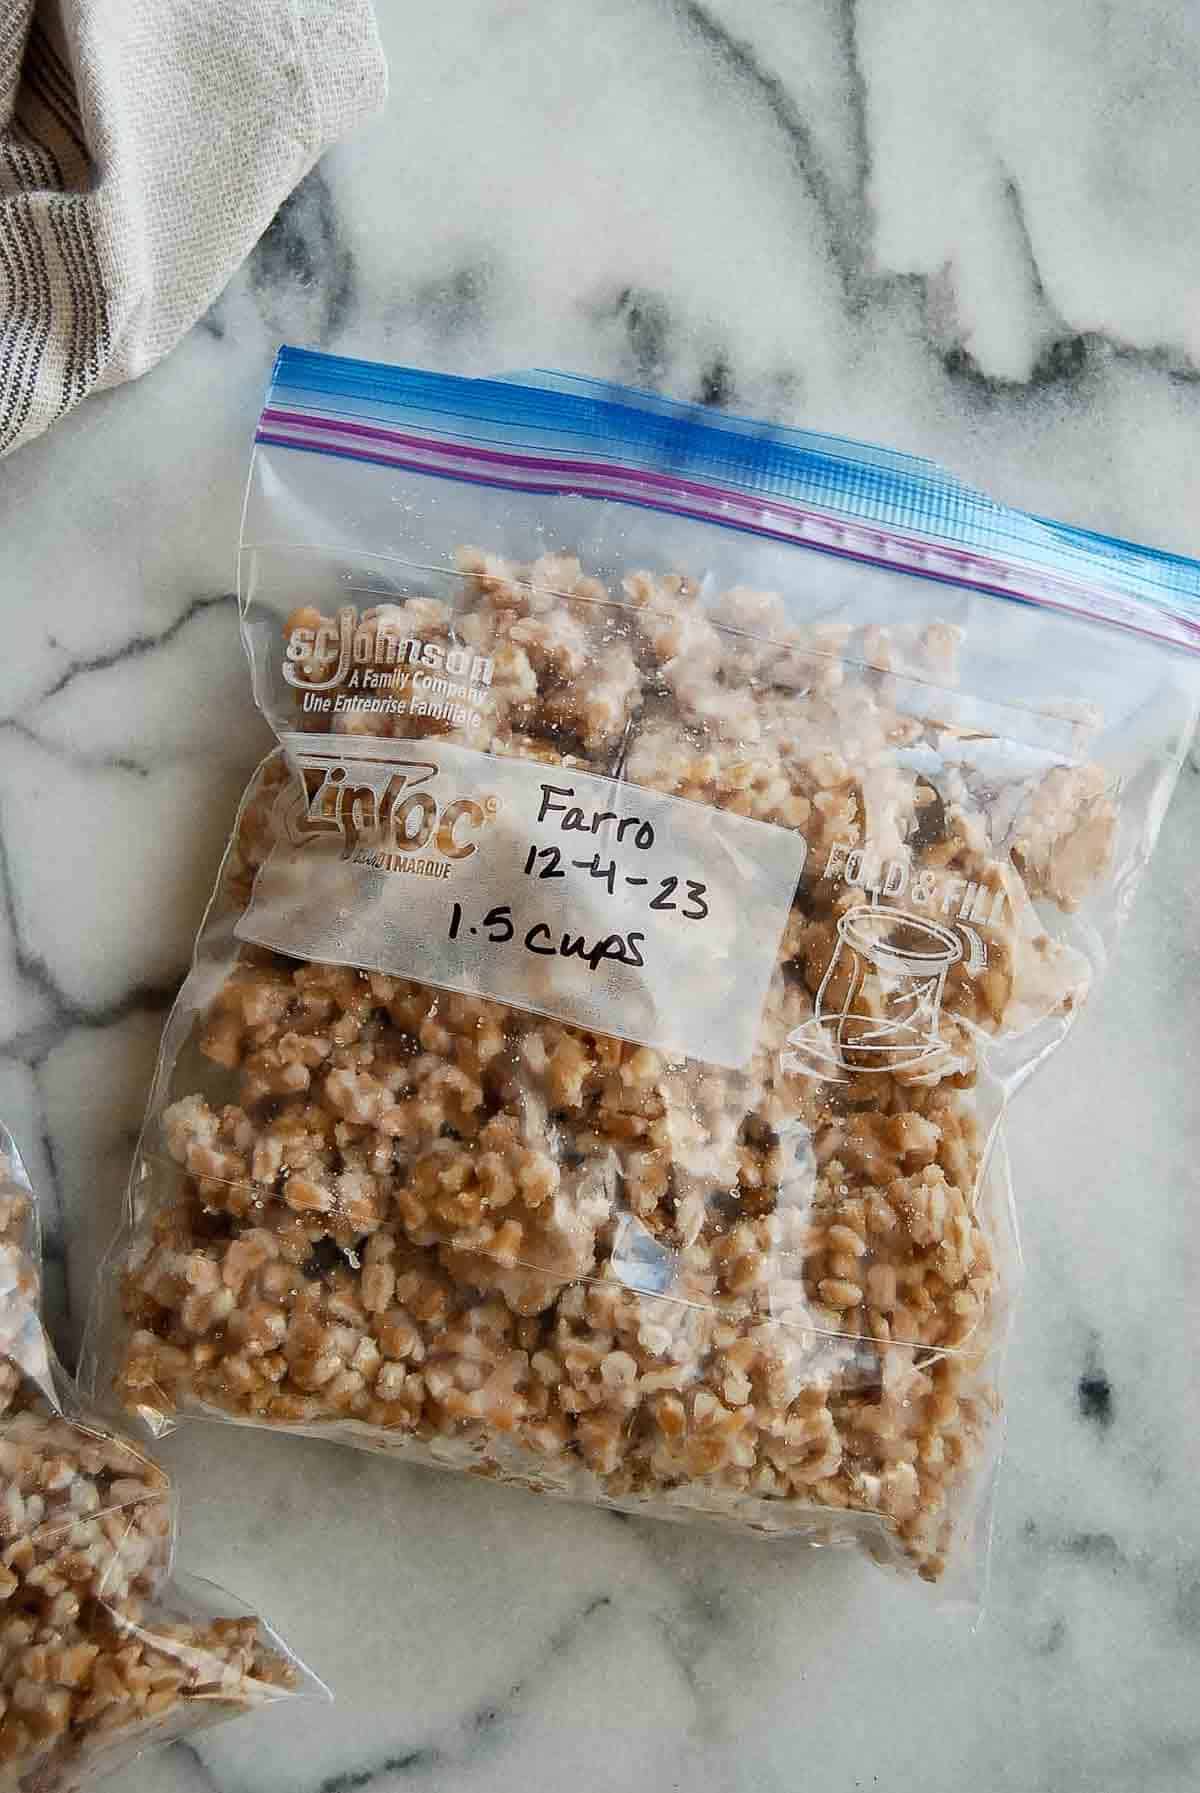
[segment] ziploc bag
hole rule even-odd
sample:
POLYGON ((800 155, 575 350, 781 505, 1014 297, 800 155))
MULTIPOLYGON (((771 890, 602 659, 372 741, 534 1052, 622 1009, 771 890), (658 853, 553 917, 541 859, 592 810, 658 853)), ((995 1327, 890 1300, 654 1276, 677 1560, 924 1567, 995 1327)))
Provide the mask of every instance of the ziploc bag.
POLYGON ((476 382, 283 350, 259 425, 241 537, 241 614, 257 699, 281 743, 253 781, 162 1055, 101 1324, 101 1380, 156 1429, 189 1412, 314 1432, 626 1508, 863 1547, 935 1581, 978 1519, 996 1434, 998 1352, 1017 1260, 998 1125, 1007 1098, 1067 1033, 1103 965, 1151 847, 1195 712, 1198 568, 1001 509, 926 463, 570 378, 476 382))
POLYGON ((63 1793, 127 1764, 143 1751, 270 1702, 322 1689, 268 1627, 211 1584, 175 1571, 176 1500, 166 1474, 140 1450, 81 1410, 41 1325, 37 1215, 28 1179, 12 1138, 0 1124, 0 1789, 14 1793, 63 1793))

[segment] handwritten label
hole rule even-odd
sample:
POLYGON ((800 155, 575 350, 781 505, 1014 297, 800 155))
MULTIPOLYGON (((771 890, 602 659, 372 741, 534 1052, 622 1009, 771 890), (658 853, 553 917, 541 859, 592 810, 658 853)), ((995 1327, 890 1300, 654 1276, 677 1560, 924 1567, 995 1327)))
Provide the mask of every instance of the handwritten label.
POLYGON ((805 854, 803 836, 730 813, 575 769, 495 756, 435 739, 395 740, 296 734, 283 741, 306 783, 303 801, 293 792, 279 840, 259 875, 238 936, 295 956, 376 970, 530 1009, 578 1026, 730 1067, 742 1067, 753 1053, 764 998, 805 854))

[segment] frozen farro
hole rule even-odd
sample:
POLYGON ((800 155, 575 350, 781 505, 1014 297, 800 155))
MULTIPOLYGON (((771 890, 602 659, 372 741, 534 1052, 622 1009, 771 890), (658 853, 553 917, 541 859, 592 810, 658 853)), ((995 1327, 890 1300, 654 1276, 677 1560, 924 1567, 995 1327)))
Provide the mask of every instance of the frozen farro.
POLYGON ((1074 1023, 1146 853, 1194 700, 1171 652, 1123 642, 1123 685, 1094 641, 1113 638, 1102 579, 1065 622, 1044 600, 1060 575, 1033 524, 883 452, 804 442, 616 390, 458 381, 285 352, 261 421, 241 547, 244 624, 259 701, 281 740, 248 791, 188 985, 170 1025, 134 1178, 109 1321, 96 1327, 98 1374, 155 1430, 193 1412, 329 1435, 600 1503, 863 1547, 936 1581, 973 1523, 997 1436, 997 1372, 1016 1259, 999 1122, 1007 1097, 1074 1023), (1030 539, 1003 575, 1028 610, 978 594, 1001 585, 992 533, 971 556, 901 532, 862 493, 885 475, 932 510, 994 512, 1030 539), (825 479, 845 480, 840 514, 791 502, 825 479))
POLYGON ((0 1129, 0 1788, 20 1793, 60 1793, 132 1759, 143 1750, 299 1688, 302 1674, 294 1660, 254 1617, 231 1613, 219 1591, 186 1584, 174 1574, 175 1500, 165 1472, 139 1449, 79 1412, 39 1321, 40 1281, 36 1219, 27 1179, 9 1134, 0 1129))

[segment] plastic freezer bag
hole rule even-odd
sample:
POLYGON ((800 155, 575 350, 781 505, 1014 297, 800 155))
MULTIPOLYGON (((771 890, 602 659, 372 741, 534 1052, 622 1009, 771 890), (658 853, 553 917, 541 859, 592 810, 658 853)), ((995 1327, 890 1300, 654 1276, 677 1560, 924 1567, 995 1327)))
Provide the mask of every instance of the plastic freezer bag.
POLYGON ((258 699, 282 745, 253 783, 165 1045, 113 1268, 100 1375, 155 1428, 188 1411, 338 1435, 565 1494, 865 1547, 935 1580, 976 1517, 995 1438, 996 1365, 1016 1257, 997 1127, 1007 1097, 1066 1033, 1099 972, 1153 841, 1194 714, 1197 568, 1006 513, 926 464, 577 380, 474 382, 284 350, 259 426, 241 540, 243 627, 258 699))
POLYGON ((40 1268, 36 1212, 26 1174, 11 1137, 0 1124, 0 1788, 18 1793, 64 1793, 128 1763, 142 1751, 277 1699, 321 1689, 271 1631, 212 1584, 176 1573, 173 1563, 177 1505, 166 1474, 140 1450, 81 1411, 46 1338, 39 1316, 40 1268))

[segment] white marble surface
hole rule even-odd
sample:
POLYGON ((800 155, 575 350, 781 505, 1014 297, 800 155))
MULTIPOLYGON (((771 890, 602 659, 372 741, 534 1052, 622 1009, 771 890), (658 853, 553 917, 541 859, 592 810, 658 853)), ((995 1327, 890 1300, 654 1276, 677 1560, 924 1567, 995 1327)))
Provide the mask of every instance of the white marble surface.
MULTIPOLYGON (((1200 402, 1200 16, 1191 0, 714 0, 706 7, 653 0, 461 0, 449 7, 381 0, 394 92, 385 117, 325 161, 204 322, 144 381, 100 399, 0 468, 0 1103, 44 1186, 61 1336, 74 1336, 116 1207, 164 1010, 182 973, 240 783, 262 748, 228 592, 251 423, 279 337, 472 371, 540 364, 574 367, 930 452, 1017 503, 1187 551, 1200 551, 1196 474, 1200 402)), ((800 1790, 1181 1793, 1200 1777, 1200 1391, 1197 1368, 1200 924, 1200 777, 1191 761, 1113 974, 1064 1051, 1017 1102, 1011 1127, 1029 1266, 1011 1359, 1009 1432, 988 1616, 978 1634, 853 1558, 788 1552, 577 1510, 313 1444, 206 1426, 184 1431, 164 1451, 185 1487, 183 1558, 261 1605, 337 1690, 338 1704, 237 1722, 146 1762, 123 1780, 130 1793, 389 1793, 407 1787, 487 1793, 800 1790)))

